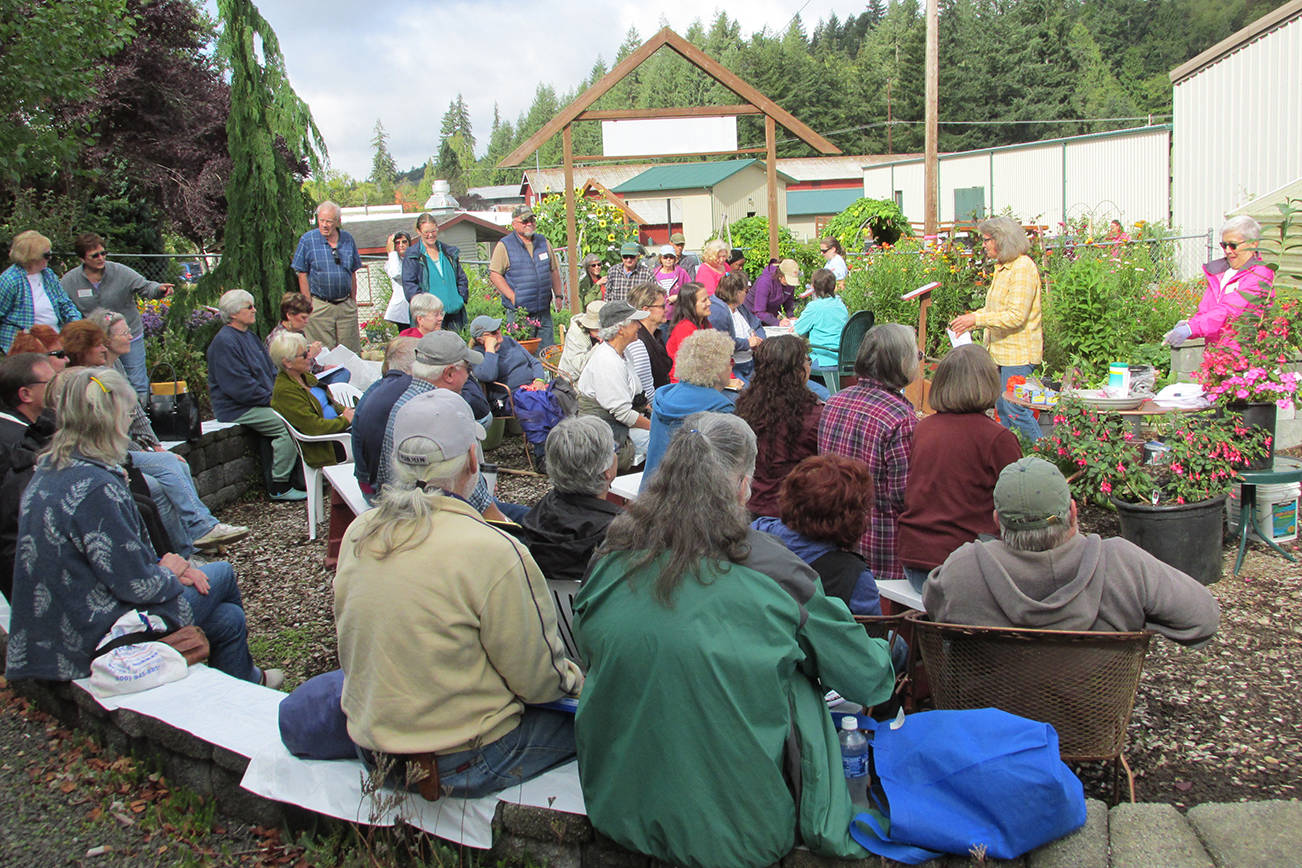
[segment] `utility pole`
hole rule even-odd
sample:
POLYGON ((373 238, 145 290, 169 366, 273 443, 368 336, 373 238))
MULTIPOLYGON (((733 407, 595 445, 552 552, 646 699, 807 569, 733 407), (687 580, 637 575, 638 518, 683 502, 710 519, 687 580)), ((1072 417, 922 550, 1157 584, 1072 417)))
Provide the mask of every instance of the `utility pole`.
POLYGON ((927 0, 926 9, 925 97, 924 196, 924 236, 933 237, 938 233, 938 80, 939 73, 938 50, 938 0, 927 0))

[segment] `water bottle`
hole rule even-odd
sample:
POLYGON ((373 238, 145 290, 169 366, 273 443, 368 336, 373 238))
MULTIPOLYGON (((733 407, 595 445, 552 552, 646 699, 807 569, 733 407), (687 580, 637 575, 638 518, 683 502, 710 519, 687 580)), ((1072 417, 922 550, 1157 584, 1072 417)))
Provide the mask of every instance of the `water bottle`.
POLYGON ((868 761, 869 744, 865 736, 859 731, 858 720, 854 715, 848 715, 842 719, 842 731, 838 734, 844 774, 856 813, 869 808, 868 791, 869 778, 868 761))

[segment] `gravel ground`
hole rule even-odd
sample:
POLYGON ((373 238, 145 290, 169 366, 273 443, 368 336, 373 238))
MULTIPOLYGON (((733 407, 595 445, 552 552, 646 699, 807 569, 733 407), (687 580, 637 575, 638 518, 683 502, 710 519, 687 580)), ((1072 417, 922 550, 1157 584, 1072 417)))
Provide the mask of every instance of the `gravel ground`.
MULTIPOLYGON (((1302 568, 1254 544, 1238 578, 1230 577, 1234 551, 1226 548, 1225 578, 1210 588, 1220 602, 1223 620, 1217 637, 1200 649, 1188 649, 1158 638, 1152 643, 1130 729, 1127 756, 1135 773, 1138 799, 1186 807, 1205 802, 1297 797, 1302 768, 1302 701, 1295 684, 1302 658, 1302 568)), ((159 838, 160 823, 125 823, 113 808, 144 801, 150 813, 167 783, 137 774, 124 784, 120 772, 97 770, 87 763, 109 765, 84 739, 74 738, 0 689, 0 864, 81 864, 95 846, 112 849, 88 860, 95 865, 173 864, 177 862, 273 864, 303 851, 282 850, 269 830, 251 830, 220 819, 182 841, 174 832, 159 838), (90 798, 81 790, 98 782, 100 790, 117 789, 90 798)), ((271 503, 257 495, 222 512, 221 520, 250 525, 255 532, 225 552, 239 575, 256 663, 286 668, 288 690, 308 677, 338 667, 332 617, 331 572, 323 569, 325 524, 317 540, 308 542, 303 505, 271 503)), ((504 499, 532 505, 547 489, 547 480, 501 473, 498 494, 504 499)), ((1108 798, 1111 776, 1097 767, 1081 769, 1088 795, 1108 798)), ((1086 530, 1115 535, 1115 516, 1086 509, 1081 518, 1086 530)), ((518 440, 509 440, 490 457, 504 467, 525 466, 518 440)))

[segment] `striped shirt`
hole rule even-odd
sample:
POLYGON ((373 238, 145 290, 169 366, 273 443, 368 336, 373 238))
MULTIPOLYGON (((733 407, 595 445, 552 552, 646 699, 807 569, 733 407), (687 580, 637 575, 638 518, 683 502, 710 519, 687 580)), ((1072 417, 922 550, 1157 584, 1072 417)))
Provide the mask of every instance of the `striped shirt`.
POLYGON ((1009 263, 1001 263, 996 267, 984 307, 974 312, 975 326, 986 328, 986 343, 993 359, 999 366, 1032 365, 1041 363, 1043 358, 1043 335, 1041 315, 1041 284, 1038 270, 1031 259, 1024 254, 1009 263))

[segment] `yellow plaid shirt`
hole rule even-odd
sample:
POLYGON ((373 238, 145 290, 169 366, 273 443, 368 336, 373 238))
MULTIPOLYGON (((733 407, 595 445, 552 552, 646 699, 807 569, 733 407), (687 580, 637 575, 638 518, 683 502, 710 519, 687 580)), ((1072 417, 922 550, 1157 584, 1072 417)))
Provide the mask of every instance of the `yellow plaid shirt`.
POLYGON ((1040 364, 1043 357, 1043 336, 1041 312, 1041 283, 1037 268, 1028 256, 1022 255, 1010 262, 999 264, 995 270, 984 307, 974 312, 976 327, 986 328, 986 343, 993 359, 1000 366, 1040 364))

